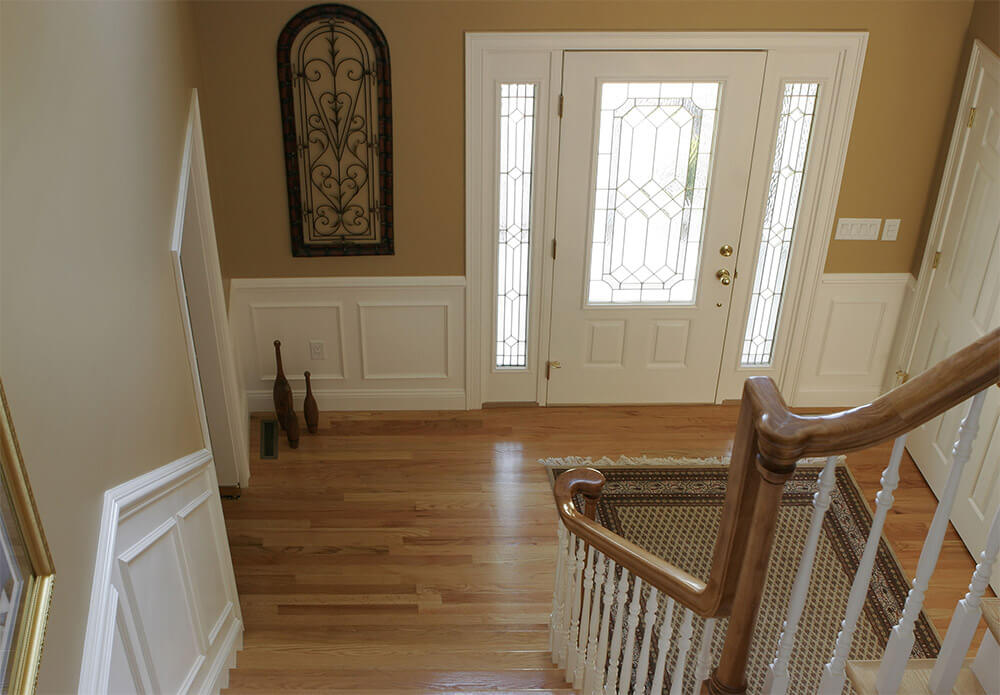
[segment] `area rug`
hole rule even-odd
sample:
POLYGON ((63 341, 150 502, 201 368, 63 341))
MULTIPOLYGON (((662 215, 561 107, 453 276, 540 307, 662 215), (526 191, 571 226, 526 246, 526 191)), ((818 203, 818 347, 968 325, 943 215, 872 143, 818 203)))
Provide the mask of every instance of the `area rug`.
MULTIPOLYGON (((654 458, 587 459, 575 458, 543 459, 551 480, 572 467, 590 466, 601 470, 607 481, 598 508, 598 521, 608 528, 703 580, 707 577, 724 502, 728 459, 654 458)), ((824 523, 807 600, 792 658, 789 694, 816 693, 824 665, 832 654, 853 578, 871 526, 871 515, 863 494, 843 463, 836 468, 836 484, 824 523)), ((786 486, 778 517, 776 540, 751 650, 748 672, 748 693, 760 693, 767 668, 774 656, 793 582, 810 523, 813 497, 823 459, 804 460, 786 486)), ((876 566, 850 655, 850 659, 878 659, 902 609, 910 585, 884 536, 877 552, 876 566)), ((913 658, 936 657, 941 640, 923 613, 916 624, 913 658)), ((727 623, 720 620, 713 637, 714 664, 720 655, 727 623)), ((703 621, 696 617, 692 653, 697 653, 703 621)), ((694 659, 689 659, 685 684, 693 680, 694 659)), ((675 612, 675 621, 679 624, 681 611, 675 612)))

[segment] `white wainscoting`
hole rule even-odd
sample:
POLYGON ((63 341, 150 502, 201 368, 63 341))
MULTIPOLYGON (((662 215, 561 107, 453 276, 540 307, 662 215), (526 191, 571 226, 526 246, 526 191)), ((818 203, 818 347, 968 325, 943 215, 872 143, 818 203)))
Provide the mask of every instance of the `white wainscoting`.
POLYGON ((882 274, 825 274, 818 289, 805 341, 797 388, 791 400, 797 406, 853 406, 865 403, 882 394, 903 304, 914 280, 908 272, 882 274))
POLYGON ((406 409, 464 409, 466 405, 465 372, 465 277, 442 277, 392 277, 232 279, 230 294, 230 323, 237 346, 250 412, 273 410, 272 389, 275 372, 273 340, 281 339, 284 370, 294 390, 296 412, 301 412, 305 388, 303 371, 310 370, 314 394, 321 410, 406 409), (309 354, 311 341, 324 342, 325 357, 316 360, 309 354))
POLYGON ((79 686, 80 695, 139 693, 215 693, 228 684, 228 673, 242 644, 243 626, 212 456, 207 450, 201 450, 106 492, 79 686))

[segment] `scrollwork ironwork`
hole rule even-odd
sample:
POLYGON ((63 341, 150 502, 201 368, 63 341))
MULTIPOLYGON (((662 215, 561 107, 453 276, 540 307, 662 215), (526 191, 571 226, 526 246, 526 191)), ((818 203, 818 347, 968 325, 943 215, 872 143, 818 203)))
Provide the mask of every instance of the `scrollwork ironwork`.
POLYGON ((393 254, 391 124, 388 49, 383 33, 367 15, 344 5, 325 4, 312 7, 297 14, 284 28, 278 40, 278 66, 286 160, 293 256, 325 255, 393 254))

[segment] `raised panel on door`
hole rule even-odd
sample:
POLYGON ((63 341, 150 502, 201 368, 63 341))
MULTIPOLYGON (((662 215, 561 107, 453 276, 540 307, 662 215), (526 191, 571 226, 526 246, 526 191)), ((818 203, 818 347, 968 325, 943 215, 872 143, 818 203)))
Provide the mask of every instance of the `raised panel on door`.
POLYGON ((724 245, 737 246, 746 197, 765 60, 762 52, 663 52, 567 52, 564 62, 564 110, 561 128, 556 233, 558 248, 554 271, 549 357, 552 362, 547 397, 549 403, 712 402, 715 396, 732 285, 715 275, 732 273, 734 260, 719 253, 724 245))

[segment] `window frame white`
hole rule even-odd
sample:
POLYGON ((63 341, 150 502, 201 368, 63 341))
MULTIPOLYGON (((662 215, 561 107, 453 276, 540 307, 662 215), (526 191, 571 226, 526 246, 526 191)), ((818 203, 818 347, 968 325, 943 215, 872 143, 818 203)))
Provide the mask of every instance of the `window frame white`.
POLYGON ((737 277, 715 401, 740 398, 744 379, 752 375, 771 375, 785 394, 795 394, 805 333, 828 250, 868 39, 867 32, 517 32, 513 33, 466 33, 466 398, 468 409, 480 408, 484 402, 545 402, 545 362, 549 335, 555 207, 555 177, 545 174, 557 162, 562 54, 570 50, 767 50, 767 70, 742 236, 743 252, 737 256, 737 277), (493 148, 496 114, 488 108, 500 82, 530 81, 537 83, 534 205, 529 310, 528 370, 495 369, 493 333, 495 322, 495 241, 484 234, 497 232, 488 215, 496 215, 495 152, 493 148), (821 92, 800 204, 800 210, 772 364, 767 368, 741 368, 739 362, 762 222, 781 100, 780 88, 787 81, 819 82, 821 92))

